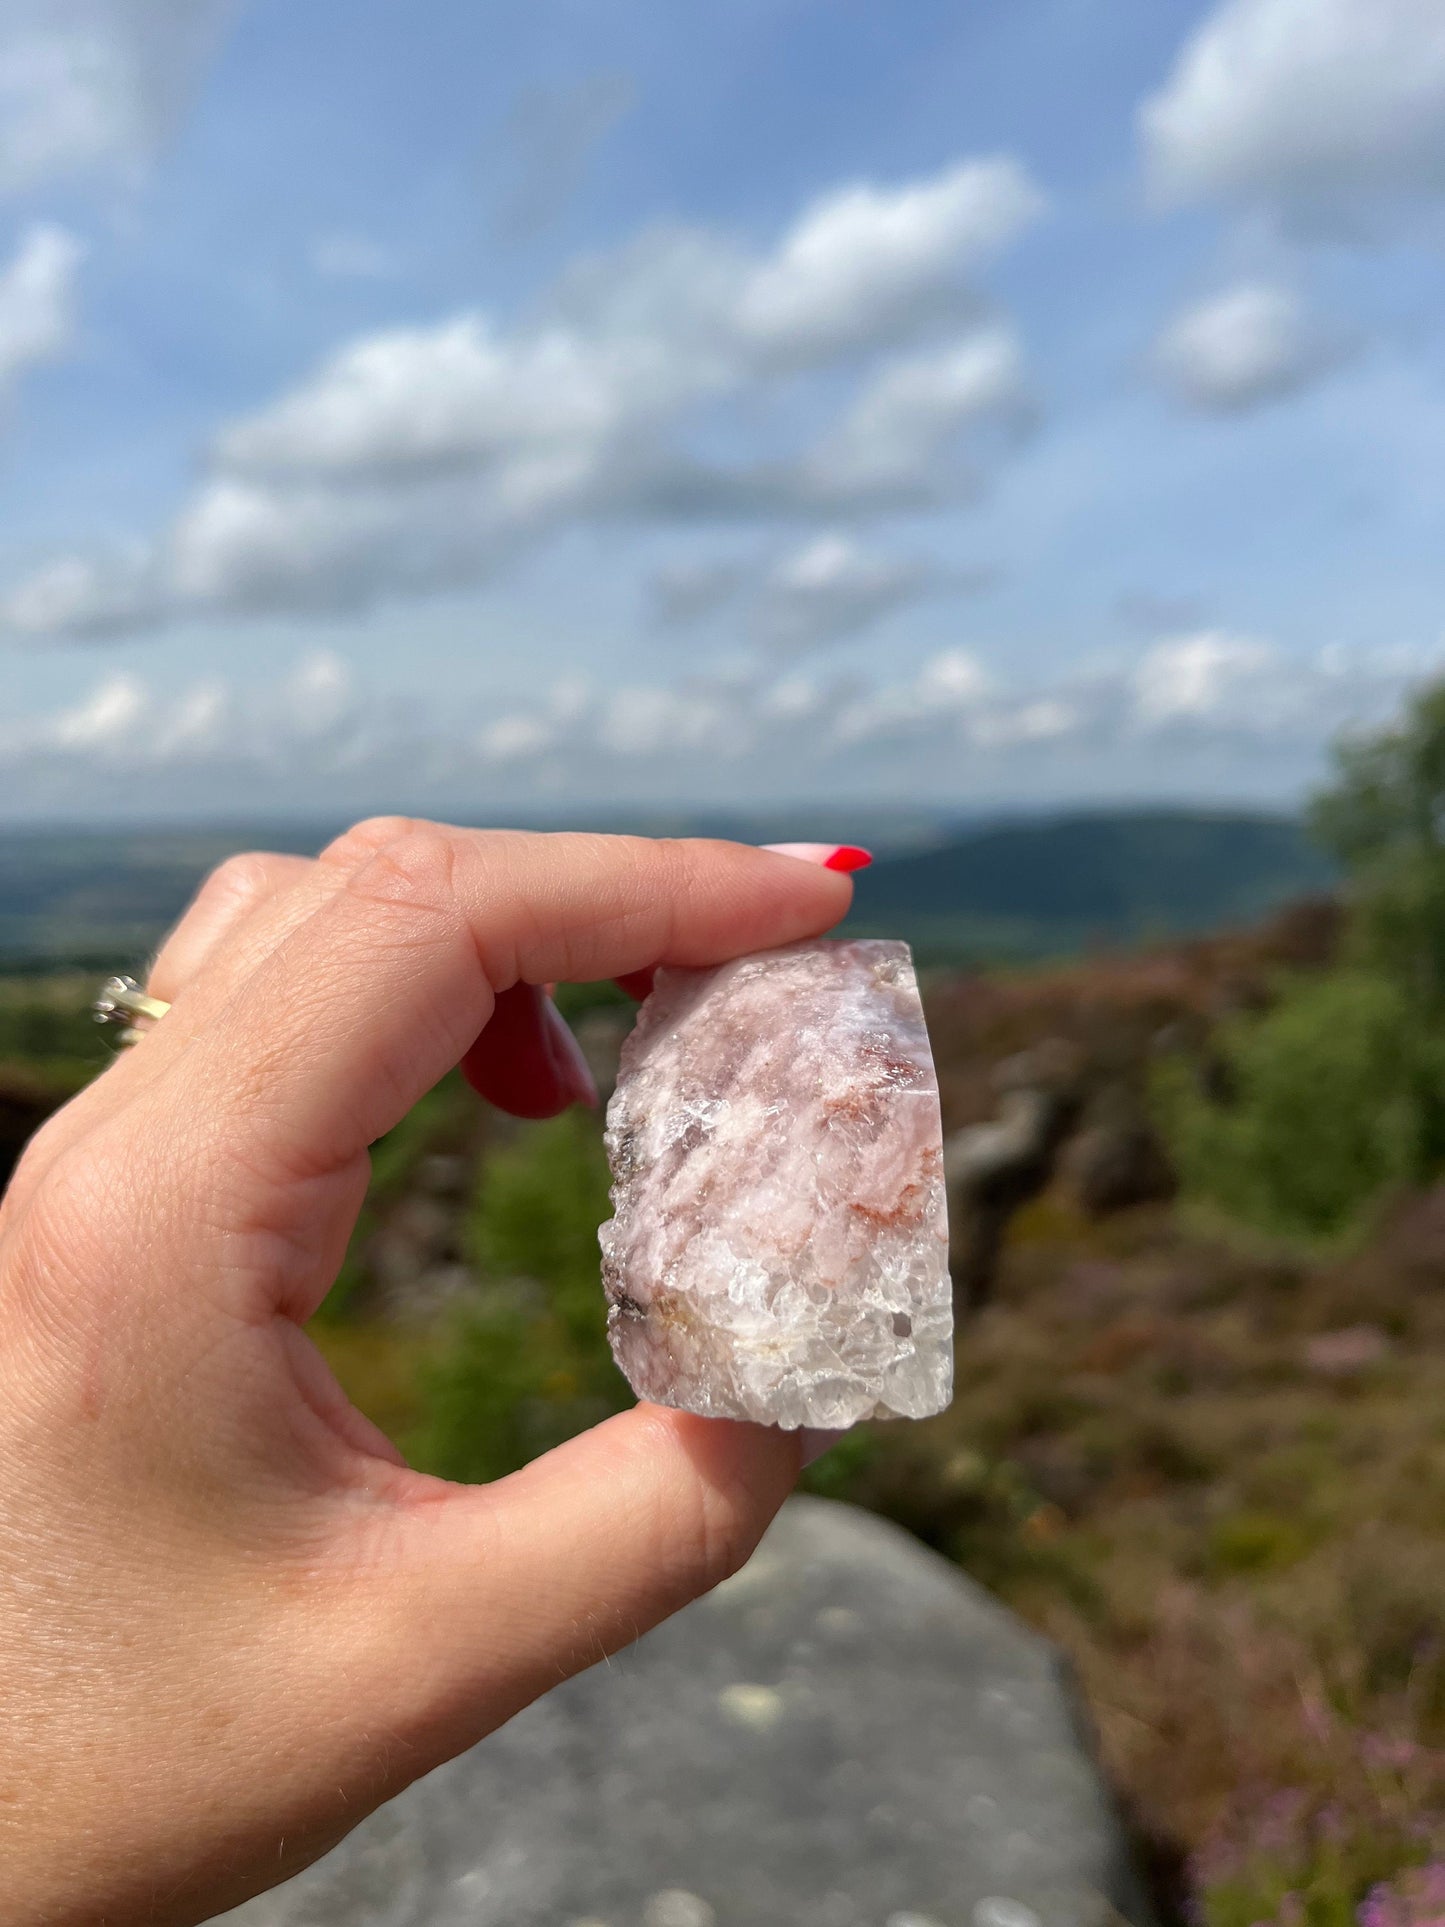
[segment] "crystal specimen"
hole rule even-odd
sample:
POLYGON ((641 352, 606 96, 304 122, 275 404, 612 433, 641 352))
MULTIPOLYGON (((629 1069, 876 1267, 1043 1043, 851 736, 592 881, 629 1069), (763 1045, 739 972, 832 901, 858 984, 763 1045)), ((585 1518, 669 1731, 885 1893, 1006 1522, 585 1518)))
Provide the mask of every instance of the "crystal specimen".
POLYGON ((807 942, 707 969, 663 969, 627 1043, 606 1123, 615 1215, 600 1231, 612 1351, 638 1396, 707 1416, 745 1418, 787 1427, 841 1428, 868 1416, 923 1417, 946 1407, 952 1391, 952 1312, 937 1084, 911 957, 902 942, 807 942))

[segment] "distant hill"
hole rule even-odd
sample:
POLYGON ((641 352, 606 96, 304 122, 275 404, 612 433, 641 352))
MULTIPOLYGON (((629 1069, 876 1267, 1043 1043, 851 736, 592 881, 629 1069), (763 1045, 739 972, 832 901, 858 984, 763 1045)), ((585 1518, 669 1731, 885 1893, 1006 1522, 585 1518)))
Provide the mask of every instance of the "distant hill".
POLYGON ((1245 813, 1158 810, 1069 815, 969 830, 940 846, 886 859, 858 877, 854 924, 861 929, 907 936, 924 956, 1037 956, 1077 950, 1084 947, 1250 922, 1294 898, 1330 888, 1335 873, 1293 819, 1245 813))
MULTIPOLYGON (((906 824, 905 853, 888 855, 859 877, 857 908, 850 927, 909 938, 924 957, 966 960, 1059 954, 1096 944, 1250 921, 1289 899, 1330 886, 1332 872, 1293 820, 1271 816, 1174 810, 1142 810, 1060 816, 988 826, 932 830, 932 842, 916 848, 928 831, 918 820, 906 824)), ((201 877, 228 853, 249 847, 313 851, 327 838, 326 828, 274 826, 91 834, 60 832, 0 832, 0 963, 12 968, 51 960, 120 965, 141 958, 184 907, 201 877)), ((680 820, 635 827, 734 835, 760 841, 809 833, 792 815, 786 823, 680 820)))
POLYGON ((165 830, 105 834, 62 831, 0 833, 0 960, 13 964, 35 959, 108 963, 117 968, 141 958, 182 911, 202 877, 229 854, 248 847, 303 851, 317 848, 315 833, 300 829, 288 832, 269 825, 265 830, 165 830))

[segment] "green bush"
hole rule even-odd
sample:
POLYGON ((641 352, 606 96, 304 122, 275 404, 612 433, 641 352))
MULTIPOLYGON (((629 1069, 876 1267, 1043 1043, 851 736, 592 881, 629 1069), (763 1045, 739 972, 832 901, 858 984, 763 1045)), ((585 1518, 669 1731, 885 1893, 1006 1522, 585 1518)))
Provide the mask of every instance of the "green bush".
POLYGON ((1445 1018, 1445 681, 1419 691, 1394 725, 1341 742, 1336 750, 1334 781, 1314 799, 1310 813, 1312 832, 1348 872, 1354 949, 1401 988, 1429 1020, 1445 1018))
POLYGON ((596 1228, 609 1213, 606 1163, 595 1118, 576 1110, 519 1131, 516 1140, 490 1157, 469 1230, 471 1253, 484 1280, 480 1297, 458 1307, 444 1322, 433 1354, 422 1370, 423 1424, 407 1445, 414 1465, 450 1478, 479 1483, 503 1475, 633 1401, 608 1349, 596 1228))
POLYGON ((1164 1066, 1155 1079, 1156 1106, 1187 1193, 1267 1233, 1315 1239, 1333 1238, 1348 1230, 1367 1206, 1391 1188, 1424 1179, 1437 1156, 1435 1116, 1444 1065, 1439 1037, 1424 1033, 1406 993, 1386 979, 1363 971, 1343 971, 1290 987, 1276 1007, 1264 1016, 1239 1019, 1224 1027, 1219 1040, 1228 1101, 1206 1096, 1186 1066, 1164 1066))

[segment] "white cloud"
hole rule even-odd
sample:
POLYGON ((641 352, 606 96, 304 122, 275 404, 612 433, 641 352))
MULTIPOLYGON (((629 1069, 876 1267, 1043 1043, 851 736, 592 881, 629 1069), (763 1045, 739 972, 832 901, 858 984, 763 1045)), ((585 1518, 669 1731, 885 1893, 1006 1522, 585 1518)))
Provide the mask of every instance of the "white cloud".
POLYGON ((525 763, 532 762, 555 745, 556 729, 548 718, 536 716, 507 715, 483 727, 476 739, 484 761, 492 764, 525 763))
POLYGON ((976 705, 988 694, 992 686, 992 680, 975 657, 962 649, 948 649, 934 656, 925 663, 913 686, 915 698, 924 710, 945 710, 976 705))
POLYGON ((948 569, 928 557, 891 552, 852 530, 826 529, 781 552, 749 560, 738 557, 672 565, 655 573, 649 585, 655 620, 667 629, 722 621, 729 636, 752 643, 767 655, 796 655, 862 635, 894 613, 927 598, 976 593, 995 581, 991 570, 948 569))
POLYGON ((232 0, 7 0, 0 12, 0 194, 27 191, 58 177, 136 172, 170 133, 215 48, 233 7, 232 0))
POLYGON ((851 536, 829 531, 782 557, 767 575, 753 613, 754 631, 769 649, 795 654, 861 633, 886 616, 940 588, 939 570, 930 563, 871 550, 851 536))
POLYGON ((1017 162, 1007 157, 961 163, 935 179, 893 191, 862 184, 829 195, 807 210, 773 256, 748 276, 739 297, 737 322, 743 337, 772 355, 809 361, 843 351, 893 343, 940 313, 951 314, 966 291, 960 279, 1015 237, 1043 212, 1043 198, 1017 162))
POLYGON ((594 719, 597 743, 620 763, 706 754, 728 758, 737 756, 747 744, 747 737, 729 723, 729 707, 713 689, 684 684, 624 687, 603 698, 594 719))
POLYGON ((301 759, 317 758, 316 767, 336 769, 344 759, 339 752, 362 740, 377 748, 384 738, 385 717, 364 717, 349 665, 330 651, 305 656, 269 690, 239 687, 213 675, 176 692, 155 688, 132 672, 104 674, 84 696, 52 713, 7 720, 0 730, 0 769, 85 772, 126 771, 158 775, 184 768, 204 776, 239 766, 281 781, 295 775, 301 759))
POLYGON ((993 708, 980 717, 974 736, 975 747, 986 750, 999 751, 1047 743, 1077 734, 1084 727, 1085 712, 1073 703, 1056 698, 1043 697, 993 708))
POLYGON ((1374 225, 1392 203, 1445 194, 1445 10, 1438 0, 1222 0, 1189 40, 1162 89, 1141 109, 1141 129, 1152 187, 1164 202, 1187 202, 1216 197, 1311 221, 1374 225))
POLYGON ((133 813, 155 808, 310 811, 338 816, 388 803, 447 811, 687 799, 697 803, 847 795, 968 797, 1047 802, 1149 786, 1176 795, 1226 769, 1231 793, 1284 793, 1317 770, 1325 744, 1343 727, 1387 718, 1410 687, 1443 665, 1440 651, 1289 654, 1263 639, 1207 630, 1170 639, 1111 669, 1010 685, 963 648, 948 649, 901 673, 818 676, 759 662, 747 673, 689 674, 615 689, 562 681, 531 704, 471 714, 454 700, 418 721, 399 716, 395 703, 358 687, 347 664, 329 653, 307 658, 271 688, 207 679, 173 693, 128 674, 102 676, 89 692, 49 715, 0 718, 0 767, 7 814, 74 814, 118 799, 133 813))
POLYGON ((144 686, 131 675, 108 676, 80 703, 56 715, 49 732, 55 745, 62 749, 109 752, 126 747, 151 708, 144 686))
POLYGON ((1028 420, 1029 406, 1022 351, 1016 337, 1005 326, 991 325, 944 347, 887 362, 856 400, 846 417, 817 453, 813 464, 823 483, 841 496, 873 490, 907 492, 934 478, 937 462, 965 431, 994 428, 1014 434, 1028 420))
POLYGON ((1186 405, 1207 412, 1243 412, 1302 390, 1340 362, 1345 348, 1312 320, 1296 293, 1286 287, 1260 282, 1247 282, 1228 288, 1186 309, 1169 323, 1155 343, 1152 358, 1156 378, 1186 405))
POLYGON ((84 248, 66 230, 50 225, 35 225, 24 233, 10 262, 0 269, 0 401, 30 367, 59 358, 71 347, 76 328, 75 291, 84 248))
POLYGON ((42 566, 0 599, 0 630, 22 638, 60 635, 80 639, 111 634, 120 629, 139 627, 161 618, 164 610, 151 581, 152 568, 146 556, 118 557, 103 561, 76 555, 60 557, 42 566))
POLYGON ((332 733, 352 715, 355 698, 353 675, 347 662, 332 650, 320 650, 303 659, 282 684, 282 700, 294 727, 301 733, 312 736, 332 733))
POLYGON ((161 763, 194 762, 223 753, 233 706, 230 690, 221 678, 214 678, 186 690, 158 719, 154 728, 154 750, 161 763))
POLYGON ((644 336, 602 342, 557 325, 522 338, 501 336, 485 317, 471 314, 432 328, 401 329, 365 338, 340 351, 299 391, 222 434, 215 450, 222 465, 248 471, 357 474, 505 460, 516 469, 543 464, 550 453, 570 468, 593 456, 619 427, 662 417, 682 399, 689 399, 702 378, 668 340, 644 336))
POLYGON ((1227 713, 1243 689, 1255 690, 1281 667, 1272 647, 1258 640, 1219 630, 1209 630, 1157 643, 1142 658, 1132 678, 1138 718, 1143 724, 1157 726, 1185 720, 1213 719, 1227 713))
POLYGON ((1015 163, 986 160, 896 189, 853 188, 809 208, 768 255, 750 256, 715 234, 671 229, 571 271, 532 323, 508 329, 479 312, 369 335, 339 347, 307 381, 218 435, 209 472, 162 537, 121 562, 63 557, 0 599, 0 625, 30 635, 95 634, 173 615, 336 610, 480 581, 532 544, 569 524, 606 519, 705 520, 853 515, 943 498, 977 477, 950 464, 954 446, 985 426, 1018 417, 1023 389, 1021 350, 1002 323, 982 321, 960 335, 957 314, 971 271, 1037 213, 1039 198, 1015 163), (723 462, 696 452, 697 427, 719 404, 792 402, 800 377, 829 370, 863 383, 837 429, 788 453, 723 462), (889 361, 886 352, 947 325, 946 339, 889 361))
MULTIPOLYGON (((854 349, 886 350, 937 316, 930 303, 1018 228, 1040 203, 1016 163, 966 163, 938 179, 891 191, 854 188, 807 211, 771 256, 754 265, 715 235, 679 231, 653 236, 568 278, 550 316, 528 330, 506 332, 480 313, 367 337, 338 350, 302 388, 220 436, 217 453, 224 465, 268 472, 375 472, 463 462, 558 465, 576 477, 594 468, 617 436, 636 438, 667 422, 688 405, 756 383, 780 355, 793 367, 822 368, 854 349)), ((1003 329, 990 329, 893 376, 892 410, 978 412, 1018 389, 1018 345, 1003 329)))

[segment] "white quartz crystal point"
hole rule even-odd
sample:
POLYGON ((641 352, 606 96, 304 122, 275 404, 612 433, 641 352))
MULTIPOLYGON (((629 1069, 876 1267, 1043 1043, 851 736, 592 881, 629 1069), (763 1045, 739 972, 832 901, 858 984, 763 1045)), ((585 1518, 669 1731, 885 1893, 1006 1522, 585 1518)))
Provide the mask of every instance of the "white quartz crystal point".
POLYGON ((871 1416, 925 1417, 948 1405, 952 1386, 952 1306, 937 1083, 911 956, 903 942, 857 941, 802 943, 708 969, 663 969, 626 1044, 606 1123, 615 1216, 600 1230, 612 1349, 638 1396, 695 1413, 795 1427, 841 1428, 871 1416))

